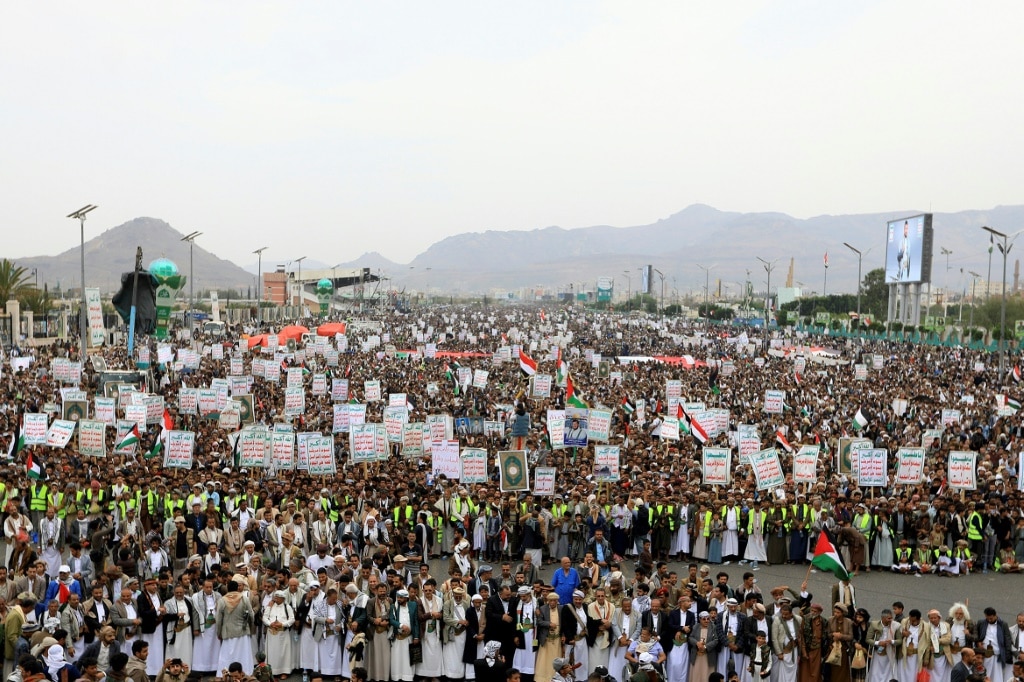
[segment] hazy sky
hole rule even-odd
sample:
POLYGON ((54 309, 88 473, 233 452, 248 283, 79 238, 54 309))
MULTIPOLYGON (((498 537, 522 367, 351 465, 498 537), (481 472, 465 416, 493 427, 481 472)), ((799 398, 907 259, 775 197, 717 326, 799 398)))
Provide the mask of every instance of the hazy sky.
POLYGON ((466 231, 647 224, 698 201, 732 211, 780 211, 800 216, 917 208, 939 212, 1023 202, 1024 4, 1017 2, 576 2, 474 2, 343 2, 5 3, 0 31, 3 224, 3 256, 53 254, 78 244, 78 229, 63 216, 87 202, 100 205, 87 224, 87 238, 136 216, 161 217, 183 232, 202 230, 201 246, 241 264, 253 262, 252 249, 268 244, 269 261, 306 255, 328 263, 349 260, 371 249, 404 263, 444 236, 466 231))

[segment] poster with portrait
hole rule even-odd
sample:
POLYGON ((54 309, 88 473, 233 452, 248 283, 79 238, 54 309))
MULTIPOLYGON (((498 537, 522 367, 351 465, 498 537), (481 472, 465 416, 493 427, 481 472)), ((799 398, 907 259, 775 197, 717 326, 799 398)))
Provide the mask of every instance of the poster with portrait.
POLYGON ((585 448, 588 444, 588 410, 577 408, 567 408, 564 422, 563 439, 563 445, 567 448, 585 448))

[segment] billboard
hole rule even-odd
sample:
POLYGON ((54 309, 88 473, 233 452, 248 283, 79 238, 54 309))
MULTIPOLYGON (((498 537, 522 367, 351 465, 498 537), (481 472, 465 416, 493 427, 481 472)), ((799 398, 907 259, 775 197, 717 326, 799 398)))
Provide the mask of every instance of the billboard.
POLYGON ((932 214, 922 214, 915 216, 894 220, 887 223, 886 257, 885 264, 885 280, 886 284, 899 283, 930 283, 933 241, 932 214))
POLYGON ((641 268, 641 279, 640 294, 652 294, 652 275, 653 265, 646 265, 641 268))
POLYGON ((600 302, 611 302, 613 295, 613 278, 605 276, 597 278, 597 300, 600 302))

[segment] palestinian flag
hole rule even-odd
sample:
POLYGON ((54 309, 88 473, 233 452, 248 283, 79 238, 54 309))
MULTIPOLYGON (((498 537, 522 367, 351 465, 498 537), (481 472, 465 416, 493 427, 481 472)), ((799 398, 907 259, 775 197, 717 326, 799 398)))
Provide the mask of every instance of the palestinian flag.
POLYGON ((13 459, 25 448, 23 429, 22 424, 23 416, 19 415, 15 423, 15 430, 11 435, 11 440, 8 452, 8 459, 13 459))
POLYGON ((556 364, 555 383, 558 386, 565 386, 567 377, 569 373, 569 369, 562 357, 562 350, 560 346, 557 350, 556 364))
POLYGON ((1013 380, 1016 383, 1021 383, 1022 379, 1021 371, 1019 365, 1015 365, 1009 372, 1009 378, 1013 380))
POLYGON ((867 417, 865 416, 859 407, 856 413, 853 418, 852 423, 853 428, 855 431, 859 431, 867 425, 868 421, 867 417))
POLYGON ((42 480, 45 464, 31 452, 29 452, 25 461, 26 474, 30 479, 37 480, 42 480))
POLYGON ((115 445, 115 450, 126 449, 136 445, 141 441, 141 437, 137 422, 115 445))
POLYGON ((1021 402, 1008 396, 1005 399, 1006 406, 1012 408, 1015 412, 1019 412, 1021 408, 1021 402))
POLYGON ((623 398, 622 403, 622 409, 628 416, 634 413, 636 409, 635 403, 629 399, 629 396, 623 398))
POLYGON ((831 573, 841 580, 849 580, 850 575, 844 566, 835 548, 830 541, 826 533, 823 532, 819 535, 811 565, 823 571, 831 573))
POLYGON ((687 413, 680 402, 678 408, 678 413, 682 415, 680 422, 681 427, 685 420, 686 429, 701 445, 705 445, 709 439, 708 433, 702 425, 692 416, 687 413))
POLYGON ((791 454, 794 452, 794 448, 788 441, 780 429, 776 431, 776 441, 780 447, 788 453, 791 454))
POLYGON ((584 409, 588 409, 589 405, 584 400, 581 393, 577 392, 575 389, 571 376, 566 376, 566 407, 575 407, 584 409))
POLYGON ((153 447, 146 456, 147 459, 153 458, 162 455, 167 446, 167 440, 169 436, 169 432, 174 429, 174 423, 169 411, 165 408, 160 424, 161 430, 157 440, 153 447))
POLYGON ((453 362, 450 366, 447 362, 445 365, 445 378, 453 384, 453 392, 455 396, 458 396, 460 392, 457 375, 458 363, 453 362))
POLYGON ((528 356, 522 348, 519 349, 519 364, 521 369, 526 375, 531 376, 537 374, 538 363, 533 359, 528 356))

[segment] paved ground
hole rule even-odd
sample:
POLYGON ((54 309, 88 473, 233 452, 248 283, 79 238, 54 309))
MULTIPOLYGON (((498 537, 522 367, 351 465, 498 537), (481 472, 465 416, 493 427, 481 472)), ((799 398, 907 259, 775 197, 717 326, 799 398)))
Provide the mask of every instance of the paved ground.
MULTIPOLYGON (((898 600, 904 602, 906 609, 917 608, 924 613, 935 607, 945 615, 949 607, 956 601, 968 601, 973 617, 978 618, 985 606, 993 606, 1004 620, 1013 623, 1017 613, 1024 610, 1024 575, 974 574, 957 578, 941 578, 930 575, 917 578, 884 572, 872 571, 853 578, 858 607, 866 608, 873 618, 877 618, 880 611, 898 600)), ((791 565, 766 566, 762 563, 755 573, 758 585, 766 594, 773 586, 786 585, 796 590, 807 575, 807 566, 791 565)), ((808 589, 814 600, 823 603, 828 613, 831 588, 837 581, 833 575, 816 571, 808 575, 808 589)), ((750 567, 733 564, 728 566, 710 565, 712 577, 722 569, 730 574, 730 585, 739 586, 743 574, 750 567)), ((686 564, 672 562, 668 567, 685 577, 687 570, 686 564)), ((628 560, 621 565, 628 578, 632 578, 632 561, 628 560)), ((550 581, 553 566, 545 566, 541 576, 550 581)))

